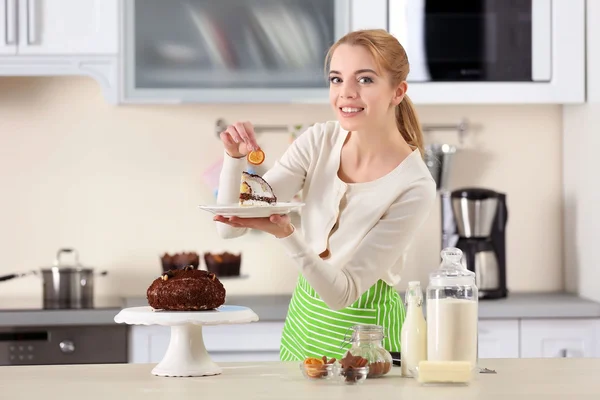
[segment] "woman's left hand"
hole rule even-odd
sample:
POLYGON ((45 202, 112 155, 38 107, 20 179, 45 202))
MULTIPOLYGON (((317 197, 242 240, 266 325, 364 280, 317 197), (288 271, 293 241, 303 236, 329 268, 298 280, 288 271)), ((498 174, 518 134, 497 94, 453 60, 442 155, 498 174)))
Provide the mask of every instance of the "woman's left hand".
POLYGON ((271 215, 270 217, 256 218, 241 218, 233 216, 228 218, 218 215, 213 218, 213 220, 224 223, 236 228, 249 228, 263 231, 271 234, 278 238, 283 238, 288 236, 293 233, 294 229, 293 225, 291 223, 289 216, 285 215, 271 215))

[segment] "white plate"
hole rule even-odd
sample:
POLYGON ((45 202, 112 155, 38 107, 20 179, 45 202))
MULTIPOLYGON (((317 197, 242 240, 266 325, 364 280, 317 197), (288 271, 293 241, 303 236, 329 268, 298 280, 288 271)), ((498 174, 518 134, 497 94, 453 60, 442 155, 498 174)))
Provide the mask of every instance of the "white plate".
POLYGON ((268 217, 275 214, 287 214, 302 207, 305 203, 294 202, 290 203, 286 202, 279 202, 274 205, 268 206, 241 206, 237 204, 233 205, 200 205, 200 209, 210 212, 216 215, 220 215, 227 217, 236 216, 242 218, 249 218, 268 217))

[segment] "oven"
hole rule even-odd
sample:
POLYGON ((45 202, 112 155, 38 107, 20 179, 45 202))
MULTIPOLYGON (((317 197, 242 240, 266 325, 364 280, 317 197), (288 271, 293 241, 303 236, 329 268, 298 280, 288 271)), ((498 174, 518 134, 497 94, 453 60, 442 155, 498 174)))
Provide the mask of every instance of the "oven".
POLYGON ((60 364, 127 363, 128 354, 127 349, 127 325, 86 325, 84 326, 76 326, 0 327, 0 365, 47 365, 60 364))

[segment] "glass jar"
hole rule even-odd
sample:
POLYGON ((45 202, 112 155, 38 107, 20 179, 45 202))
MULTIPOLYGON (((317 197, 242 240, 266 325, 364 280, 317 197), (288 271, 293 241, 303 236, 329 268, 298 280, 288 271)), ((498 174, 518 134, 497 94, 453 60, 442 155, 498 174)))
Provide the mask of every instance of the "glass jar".
MULTIPOLYGON (((382 343, 385 336, 383 331, 383 327, 378 325, 356 325, 352 327, 352 334, 350 340, 351 347, 347 352, 345 357, 349 357, 349 353, 354 357, 361 357, 367 360, 368 372, 367 378, 375 378, 380 377, 390 372, 392 365, 392 357, 389 351, 384 348, 382 343)), ((344 358, 341 361, 344 368, 344 358)))
POLYGON ((467 361, 471 363, 472 370, 476 368, 478 356, 478 289, 475 282, 475 273, 466 269, 462 262, 462 251, 457 248, 446 248, 441 251, 442 262, 439 268, 430 274, 430 279, 426 294, 427 340, 427 360, 432 361, 467 361))

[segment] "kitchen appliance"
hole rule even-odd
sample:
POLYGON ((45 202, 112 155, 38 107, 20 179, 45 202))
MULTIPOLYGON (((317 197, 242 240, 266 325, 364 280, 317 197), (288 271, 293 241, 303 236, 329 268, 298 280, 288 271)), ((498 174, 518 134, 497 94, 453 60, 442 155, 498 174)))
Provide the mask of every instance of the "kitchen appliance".
POLYGON ((448 187, 448 182, 451 170, 452 163, 454 156, 457 151, 456 146, 445 144, 430 144, 425 146, 424 156, 425 162, 436 183, 436 189, 439 191, 446 191, 448 187))
POLYGON ((0 365, 43 365, 66 364, 127 363, 128 359, 127 341, 128 337, 127 327, 119 325, 104 325, 100 326, 40 326, 30 327, 22 326, 0 327, 0 365))
POLYGON ((549 82, 552 78, 552 0, 468 0, 458 1, 436 0, 407 0, 403 1, 390 1, 389 18, 389 29, 405 47, 411 66, 408 82, 484 81, 495 82, 549 82))
POLYGON ((508 293, 506 285, 506 228, 508 217, 508 212, 506 204, 506 195, 489 189, 472 187, 441 193, 442 217, 442 248, 453 247, 459 248, 463 253, 462 261, 466 268, 475 273, 476 283, 479 290, 479 297, 483 299, 494 299, 506 297, 508 293))
MULTIPOLYGON (((74 249, 68 248, 63 248, 58 250, 54 264, 50 267, 41 269, 40 273, 42 277, 43 299, 44 308, 49 309, 82 309, 93 308, 94 304, 94 279, 95 275, 104 276, 108 273, 104 271, 98 273, 92 268, 85 267, 80 264, 78 252, 74 249), (65 264, 61 258, 65 254, 74 254, 74 262, 71 264, 65 264)), ((38 270, 33 270, 25 273, 14 273, 0 277, 0 282, 30 275, 38 275, 38 270)))

